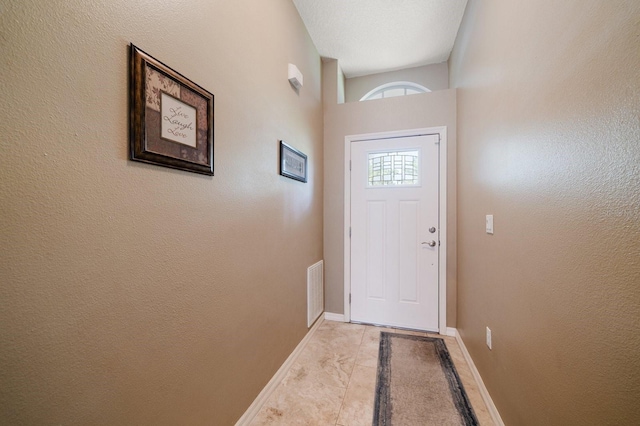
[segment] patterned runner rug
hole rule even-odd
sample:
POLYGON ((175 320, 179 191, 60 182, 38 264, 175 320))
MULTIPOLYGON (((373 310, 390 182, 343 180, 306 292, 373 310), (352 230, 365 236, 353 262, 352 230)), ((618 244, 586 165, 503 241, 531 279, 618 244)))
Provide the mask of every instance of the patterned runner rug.
POLYGON ((381 332, 373 425, 400 425, 404 426, 419 425, 479 425, 476 417, 443 340, 438 338, 424 337, 381 332))

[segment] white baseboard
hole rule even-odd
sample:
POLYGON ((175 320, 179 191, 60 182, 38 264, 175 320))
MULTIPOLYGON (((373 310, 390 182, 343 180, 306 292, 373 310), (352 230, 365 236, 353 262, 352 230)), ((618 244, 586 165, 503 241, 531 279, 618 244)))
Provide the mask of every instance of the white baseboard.
POLYGON ((300 354, 306 346, 308 342, 318 327, 322 324, 323 320, 321 317, 315 323, 290 355, 259 394, 240 419, 237 421, 236 426, 242 426, 247 425, 253 420, 267 400, 282 381, 300 354))
MULTIPOLYGON (((479 390, 495 425, 500 426, 505 426, 494 403, 468 351, 457 329, 452 329, 455 337, 459 345, 475 379, 478 385, 479 390)), ((446 332, 449 336, 449 327, 446 332)))
POLYGON ((451 337, 455 337, 456 335, 457 330, 456 328, 448 327, 446 329, 446 335, 451 337))
POLYGON ((325 312, 324 317, 324 319, 328 321, 345 322, 345 319, 343 314, 340 314, 325 312))

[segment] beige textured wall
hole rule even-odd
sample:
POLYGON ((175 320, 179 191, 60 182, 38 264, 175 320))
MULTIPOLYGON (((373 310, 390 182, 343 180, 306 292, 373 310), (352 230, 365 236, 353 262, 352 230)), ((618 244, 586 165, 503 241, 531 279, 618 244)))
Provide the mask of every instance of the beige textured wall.
POLYGON ((623 425, 640 424, 640 80, 640 4, 637 0, 501 1, 486 2, 471 0, 450 62, 451 84, 458 92, 458 328, 506 424, 513 425, 623 425), (495 235, 484 234, 484 215, 494 214, 495 235), (493 351, 489 351, 484 342, 486 325, 493 329, 493 351))
POLYGON ((320 58, 290 0, 190 1, 186 2, 113 0, 108 2, 23 0, 2 3, 0 17, 0 114, 0 218, 0 424, 185 424, 230 425, 236 421, 306 333, 306 267, 322 258, 323 143, 320 58), (130 41, 215 94, 215 178, 128 161, 127 57, 130 41), (278 176, 278 139, 284 139, 309 155, 310 183, 304 184, 278 176), (287 81, 287 65, 294 62, 304 74, 305 85, 298 96, 287 81))
POLYGON ((366 94, 377 87, 383 84, 399 81, 407 81, 417 83, 426 87, 432 91, 449 89, 448 62, 442 63, 410 68, 394 71, 363 76, 359 77, 347 78, 345 82, 345 98, 346 102, 357 102, 366 94))
POLYGON ((456 311, 456 200, 455 194, 456 180, 456 97, 454 89, 430 93, 362 102, 338 104, 326 100, 336 99, 336 79, 338 74, 336 61, 323 63, 323 91, 325 95, 324 110, 324 156, 325 160, 324 225, 325 295, 325 307, 327 312, 343 314, 344 309, 344 138, 348 135, 439 126, 447 126, 448 136, 448 225, 447 275, 447 326, 455 327, 456 311))

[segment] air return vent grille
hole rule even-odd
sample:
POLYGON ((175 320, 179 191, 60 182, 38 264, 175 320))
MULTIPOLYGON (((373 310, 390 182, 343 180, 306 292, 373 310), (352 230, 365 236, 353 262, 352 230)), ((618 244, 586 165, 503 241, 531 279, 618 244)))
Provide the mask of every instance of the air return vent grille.
POLYGON ((323 261, 321 260, 308 268, 307 273, 307 303, 308 323, 308 327, 310 327, 322 313, 324 309, 323 268, 323 261))

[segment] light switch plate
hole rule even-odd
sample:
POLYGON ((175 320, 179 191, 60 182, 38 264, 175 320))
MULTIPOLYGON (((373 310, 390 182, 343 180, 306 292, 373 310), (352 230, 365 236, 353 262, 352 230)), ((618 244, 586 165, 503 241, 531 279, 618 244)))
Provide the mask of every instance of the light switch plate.
POLYGON ((486 233, 489 234, 493 234, 494 232, 493 219, 493 215, 486 215, 486 233))

